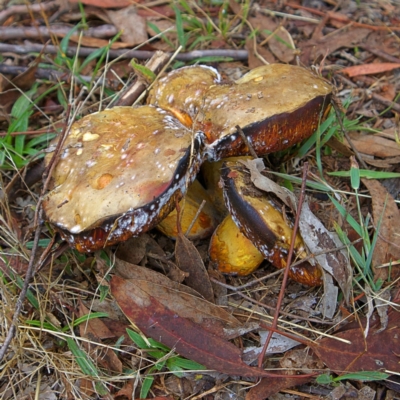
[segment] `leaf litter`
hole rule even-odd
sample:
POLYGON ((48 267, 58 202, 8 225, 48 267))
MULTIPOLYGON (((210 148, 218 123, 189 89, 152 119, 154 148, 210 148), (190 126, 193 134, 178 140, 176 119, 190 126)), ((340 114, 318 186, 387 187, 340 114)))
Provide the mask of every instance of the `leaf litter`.
MULTIPOLYGON (((371 129, 394 132, 385 142, 359 128, 351 134, 355 147, 369 165, 398 172, 398 146, 395 114, 386 105, 369 94, 377 94, 394 101, 398 86, 395 77, 399 54, 395 37, 386 33, 386 23, 397 32, 394 11, 388 2, 376 8, 372 1, 367 19, 365 7, 352 7, 351 2, 339 5, 335 12, 326 11, 327 4, 320 4, 322 10, 289 3, 276 11, 288 12, 285 21, 277 16, 266 17, 256 8, 247 20, 261 33, 247 43, 250 68, 264 61, 289 60, 299 53, 301 62, 306 65, 319 64, 320 70, 334 75, 340 87, 339 99, 344 99, 346 90, 354 98, 347 115, 356 115, 361 106, 374 111, 371 122, 362 119, 371 129), (288 45, 292 39, 297 52, 288 45), (294 14, 304 20, 291 19, 294 14), (319 21, 318 25, 305 18, 319 21)), ((154 234, 138 245, 126 244, 125 256, 117 257, 111 282, 112 291, 127 315, 135 318, 150 332, 149 322, 154 318, 159 322, 155 335, 165 334, 171 347, 189 356, 195 353, 213 369, 220 369, 233 376, 243 375, 260 376, 257 371, 243 363, 242 349, 262 346, 262 326, 270 311, 261 307, 262 317, 237 307, 222 308, 213 304, 214 299, 209 287, 208 266, 195 245, 182 236, 175 246, 154 234), (191 284, 200 294, 182 283, 199 266, 202 273, 191 284), (140 307, 149 300, 155 315, 140 307), (177 263, 185 272, 179 276, 172 273, 177 263), (212 351, 207 351, 208 340, 221 358, 216 359, 212 351), (176 261, 168 256, 174 253, 175 247, 179 248, 176 261), (130 264, 124 264, 119 258, 129 257, 130 264), (177 276, 172 280, 166 278, 165 274, 177 276), (174 302, 176 309, 169 308, 174 302)), ((332 337, 319 340, 318 333, 330 326, 310 322, 316 333, 307 333, 308 344, 328 368, 339 373, 346 371, 387 369, 398 373, 398 353, 395 349, 398 332, 398 264, 398 206, 378 181, 362 180, 372 198, 370 205, 370 233, 378 235, 372 259, 375 280, 385 280, 384 292, 374 293, 365 289, 353 303, 353 294, 346 282, 350 280, 348 267, 337 251, 335 261, 327 264, 328 276, 334 276, 340 288, 338 299, 336 284, 332 281, 327 289, 315 292, 316 303, 305 309, 295 308, 295 300, 306 296, 305 289, 294 283, 288 285, 286 307, 294 313, 321 314, 321 297, 330 298, 329 305, 332 315, 323 310, 328 324, 330 314, 339 325, 329 331, 332 337), (343 316, 355 316, 354 307, 370 305, 370 312, 357 311, 355 322, 346 325, 343 316), (341 302, 341 293, 349 300, 349 305, 341 302)), ((77 309, 77 316, 105 307, 99 299, 98 282, 103 282, 102 290, 108 290, 105 281, 93 276, 93 260, 68 253, 62 261, 55 258, 35 278, 31 288, 41 301, 43 310, 37 311, 27 303, 26 311, 40 319, 44 315, 62 326, 77 309), (87 309, 76 300, 85 296, 87 309)), ((91 342, 90 356, 98 363, 105 362, 102 371, 120 371, 121 366, 135 365, 111 349, 118 337, 126 336, 127 319, 108 308, 109 319, 95 319, 79 326, 80 336, 91 342), (101 351, 108 342, 112 345, 106 352, 113 360, 103 357, 101 351)), ((56 371, 68 370, 71 376, 82 377, 82 393, 95 397, 94 380, 78 374, 66 347, 60 347, 53 337, 43 331, 48 353, 36 351, 41 346, 35 332, 24 328, 18 334, 25 351, 15 357, 25 357, 32 351, 35 361, 45 362, 56 371)), ((2 269, 6 276, 1 287, 3 321, 8 321, 18 288, 9 272, 24 274, 26 254, 20 254, 18 246, 23 245, 29 240, 29 225, 33 221, 19 219, 14 225, 26 224, 14 243, 7 234, 2 234, 2 269)), ((239 290, 273 307, 276 297, 276 278, 272 277, 261 283, 266 271, 261 269, 250 278, 218 277, 223 282, 227 281, 235 286, 249 283, 253 285, 239 290)), ((262 399, 301 382, 300 378, 281 378, 267 377, 248 392, 247 399, 262 399)), ((131 34, 137 34, 131 15, 124 8, 131 5, 123 1, 88 0, 95 8, 91 17, 95 19, 102 9, 123 7, 115 28, 132 28, 131 34)), ((153 18, 174 25, 174 13, 170 5, 142 8, 138 2, 138 15, 148 22, 153 18)), ((332 226, 327 215, 342 222, 335 211, 323 201, 317 201, 310 195, 308 207, 331 232, 332 226)), ((44 398, 57 380, 64 383, 70 398, 81 398, 74 390, 73 379, 56 372, 54 376, 43 376, 40 395, 44 398)), ((331 248, 334 237, 320 230, 309 245, 312 255, 331 248), (315 242, 323 242, 327 239, 323 248, 312 248, 315 242)), ((16 374, 20 379, 15 390, 28 395, 33 392, 27 384, 22 392, 26 377, 34 382, 36 369, 24 368, 16 374)), ((108 44, 108 38, 86 37, 80 45, 98 47, 108 44)), ((25 8, 1 21, 4 26, 20 23, 19 15, 28 15, 25 8)), ((33 65, 22 79, 28 91, 39 65, 33 65)), ((9 382, 0 374, 0 392, 6 398, 11 398, 9 382)), ((295 364, 275 363, 273 358, 267 358, 265 367, 294 369, 295 364)), ((113 47, 129 47, 134 36, 117 41, 113 47)), ((0 104, 9 109, 12 98, 5 90, 0 104)), ((347 385, 343 393, 361 396, 362 392, 347 385)), ((332 184, 348 191, 348 182, 342 178, 332 184)), ((17 57, 7 59, 7 63, 24 65, 25 59, 17 57)), ((157 386, 153 397, 168 397, 166 389, 162 390, 157 386)), ((214 22, 220 18, 217 7, 208 9, 214 22)), ((231 2, 236 15, 247 15, 238 4, 231 2)), ((153 48, 171 49, 168 44, 159 40, 153 48)), ((44 125, 37 113, 31 121, 33 129, 39 123, 44 125)), ((235 43, 235 37, 225 36, 227 47, 235 43)), ((74 21, 74 12, 63 14, 66 21, 74 21)), ((122 393, 127 396, 135 390, 137 382, 122 393)), ((301 323, 291 318, 298 325, 292 333, 303 332, 301 323)), ((285 360, 296 360, 293 352, 286 352, 285 360)), ((50 98, 54 104, 59 104, 61 95, 50 98)), ((168 37, 173 43, 178 37, 172 31, 168 37)), ((235 293, 227 290, 226 297, 236 297, 235 293)), ((229 9, 227 14, 235 22, 235 16, 229 9)), ((304 356, 304 374, 309 367, 304 356)), ((311 214, 303 209, 308 218, 309 230, 311 214)), ((102 276, 108 267, 95 272, 102 276)), ((340 154, 336 152, 338 167, 341 161, 340 154)), ((9 176, 6 172, 2 178, 8 183, 9 176)), ((70 39, 71 43, 80 39, 78 35, 70 39)), ((310 370, 320 371, 316 363, 310 370)), ((180 379, 194 380, 188 375, 180 379)), ((5 219, 5 227, 12 224, 5 219)), ((387 388, 387 396, 394 392, 387 388)), ((40 17, 34 24, 42 23, 40 17)), ((211 386, 219 386, 210 380, 211 386)), ((18 361, 17 365, 28 365, 18 361)), ((242 392, 249 386, 243 385, 242 392)))

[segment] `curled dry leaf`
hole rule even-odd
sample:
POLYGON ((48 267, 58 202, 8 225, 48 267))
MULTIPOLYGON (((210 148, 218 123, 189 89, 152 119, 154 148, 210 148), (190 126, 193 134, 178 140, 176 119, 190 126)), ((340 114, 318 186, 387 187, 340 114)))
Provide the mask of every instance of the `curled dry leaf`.
POLYGON ((300 218, 299 228, 303 238, 307 246, 314 255, 315 258, 325 271, 334 277, 344 294, 347 303, 349 300, 351 291, 352 273, 352 269, 348 258, 345 252, 334 250, 343 245, 334 234, 328 231, 322 223, 311 211, 307 202, 304 202, 300 218), (324 252, 326 254, 320 254, 324 252))
MULTIPOLYGON (((172 310, 171 291, 154 284, 140 284, 135 280, 126 280, 115 275, 111 281, 111 290, 114 297, 125 314, 144 334, 160 342, 173 349, 179 354, 214 370, 234 376, 261 377, 271 376, 269 372, 259 369, 250 367, 242 361, 240 350, 234 345, 203 327, 204 323, 200 324, 195 322, 191 318, 197 318, 195 310, 186 318, 181 316, 176 310, 172 310), (167 295, 167 304, 163 304, 152 294, 159 289, 167 295)), ((188 314, 188 310, 183 307, 184 312, 188 314)))

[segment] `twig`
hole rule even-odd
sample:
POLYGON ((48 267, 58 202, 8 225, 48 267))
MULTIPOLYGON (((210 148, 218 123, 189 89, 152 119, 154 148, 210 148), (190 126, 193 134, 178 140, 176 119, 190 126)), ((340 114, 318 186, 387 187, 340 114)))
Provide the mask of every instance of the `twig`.
POLYGON ((371 97, 376 101, 384 105, 390 109, 392 109, 398 113, 400 113, 400 104, 394 103, 396 102, 391 101, 380 95, 373 93, 372 93, 371 97))
POLYGON ((57 0, 46 3, 42 2, 38 4, 27 5, 16 5, 12 6, 0 11, 0 24, 2 24, 11 16, 20 14, 35 13, 41 13, 47 11, 52 11, 60 7, 60 2, 57 0))
POLYGON ((248 139, 245 135, 243 131, 239 125, 234 126, 237 130, 247 148, 248 148, 251 155, 253 157, 256 159, 258 156, 250 143, 248 139))
MULTIPOLYGON (((19 39, 40 39, 44 38, 47 39, 54 35, 63 37, 72 31, 70 26, 53 25, 49 28, 45 26, 29 27, 0 27, 0 41, 3 41, 19 39)), ((85 30, 77 30, 73 35, 73 37, 78 37, 82 34, 84 37, 99 38, 110 38, 118 34, 118 29, 113 25, 109 24, 105 24, 97 27, 92 27, 85 30)))
MULTIPOLYGON (((219 50, 197 50, 185 53, 181 53, 176 56, 176 59, 180 61, 190 61, 202 57, 219 57, 230 58, 234 60, 247 60, 248 54, 247 50, 217 49, 219 50)), ((136 58, 142 60, 150 59, 154 55, 155 51, 133 50, 125 49, 121 50, 109 49, 109 58, 136 58)), ((26 54, 34 52, 40 52, 44 46, 39 44, 15 45, 0 43, 0 53, 8 52, 20 54, 26 54)), ((79 48, 71 46, 66 49, 66 55, 71 56, 76 56, 85 57, 93 53, 94 49, 87 47, 81 47, 79 48)), ((59 46, 46 45, 46 54, 57 54, 59 51, 59 46)), ((173 53, 169 53, 170 56, 173 53)))
MULTIPOLYGON (((69 81, 73 75, 71 73, 58 71, 52 69, 38 68, 35 72, 35 77, 40 79, 44 79, 54 81, 69 81)), ((29 67, 18 66, 14 66, 5 64, 0 64, 0 73, 10 75, 16 76, 21 74, 27 71, 29 67)), ((94 78, 91 76, 78 75, 80 79, 86 82, 91 82, 94 78)))
MULTIPOLYGON (((5 340, 0 350, 0 362, 2 361, 15 334, 19 316, 21 312, 26 295, 28 290, 29 284, 35 270, 34 267, 36 263, 36 255, 39 243, 43 220, 43 212, 42 203, 48 186, 62 146, 65 140, 68 129, 68 124, 66 123, 59 141, 53 156, 44 174, 44 183, 41 194, 37 202, 34 220, 34 226, 36 226, 32 249, 22 289, 16 303, 12 321, 5 340)), ((68 121, 70 112, 69 106, 66 113, 66 121, 68 121)))
POLYGON ((383 59, 390 62, 396 63, 400 63, 400 58, 396 57, 393 56, 383 51, 378 49, 379 48, 374 48, 360 44, 359 47, 383 59))
MULTIPOLYGON (((305 194, 306 185, 308 170, 308 163, 304 162, 302 183, 299 201, 298 203, 296 216, 291 238, 290 247, 286 262, 286 266, 280 291, 276 306, 276 310, 273 321, 272 326, 273 330, 277 328, 280 310, 283 300, 290 269, 292 258, 294 251, 294 245, 299 225, 300 215, 305 194)), ((258 359, 258 367, 262 368, 263 361, 269 344, 273 334, 273 332, 269 330, 268 336, 261 352, 258 359)))
POLYGON ((203 200, 201 204, 196 213, 196 214, 191 222, 191 223, 185 233, 185 236, 188 236, 190 233, 199 216, 203 209, 206 203, 206 200, 203 200))
POLYGON ((337 13, 328 12, 319 10, 315 8, 306 7, 298 4, 292 3, 286 3, 286 6, 297 9, 300 9, 311 13, 316 15, 323 16, 328 15, 330 19, 345 23, 349 23, 353 26, 364 28, 377 31, 383 30, 388 31, 400 31, 400 27, 382 26, 378 26, 360 23, 352 20, 345 15, 337 13))

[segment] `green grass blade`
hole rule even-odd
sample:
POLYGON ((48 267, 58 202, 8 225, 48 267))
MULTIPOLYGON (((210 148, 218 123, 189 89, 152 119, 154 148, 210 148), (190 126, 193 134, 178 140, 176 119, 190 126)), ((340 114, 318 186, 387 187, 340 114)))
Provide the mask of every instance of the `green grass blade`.
MULTIPOLYGON (((372 179, 381 179, 398 178, 400 177, 400 173, 396 172, 375 171, 369 170, 359 169, 359 173, 361 178, 372 179)), ((352 172, 348 171, 336 171, 334 172, 328 172, 328 175, 340 177, 350 177, 352 172)))
POLYGON ((186 50, 187 38, 185 34, 183 24, 182 15, 179 9, 179 8, 174 5, 172 7, 175 13, 176 23, 176 27, 177 31, 178 41, 180 45, 184 49, 182 50, 186 50))

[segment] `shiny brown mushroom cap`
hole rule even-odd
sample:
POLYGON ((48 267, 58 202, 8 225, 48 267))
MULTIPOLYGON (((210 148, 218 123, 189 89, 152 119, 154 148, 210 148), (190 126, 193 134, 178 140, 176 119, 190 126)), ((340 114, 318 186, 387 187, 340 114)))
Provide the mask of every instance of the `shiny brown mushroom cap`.
POLYGON ((237 132, 236 125, 241 127, 257 154, 265 154, 285 149, 309 136, 316 130, 325 110, 329 106, 332 87, 327 82, 303 68, 289 65, 277 64, 272 64, 254 69, 233 84, 225 85, 213 85, 208 91, 201 111, 196 119, 195 129, 204 131, 208 140, 208 158, 213 161, 226 157, 248 154, 248 150, 237 132))
POLYGON ((220 83, 220 76, 217 70, 211 67, 200 65, 180 68, 169 73, 164 77, 157 81, 150 92, 147 101, 148 104, 157 106, 169 111, 187 127, 191 127, 198 113, 204 102, 204 97, 211 86, 220 83))
MULTIPOLYGON (((166 111, 152 106, 143 106, 138 108, 120 107, 89 115, 74 123, 61 151, 61 156, 56 166, 50 188, 44 202, 44 209, 49 221, 62 231, 66 239, 83 251, 93 250, 129 237, 153 226, 174 208, 174 195, 180 195, 185 192, 186 186, 196 174, 202 161, 201 156, 202 139, 200 133, 194 138, 192 133, 166 111)), ((51 154, 46 157, 46 163, 51 159, 51 154)))

